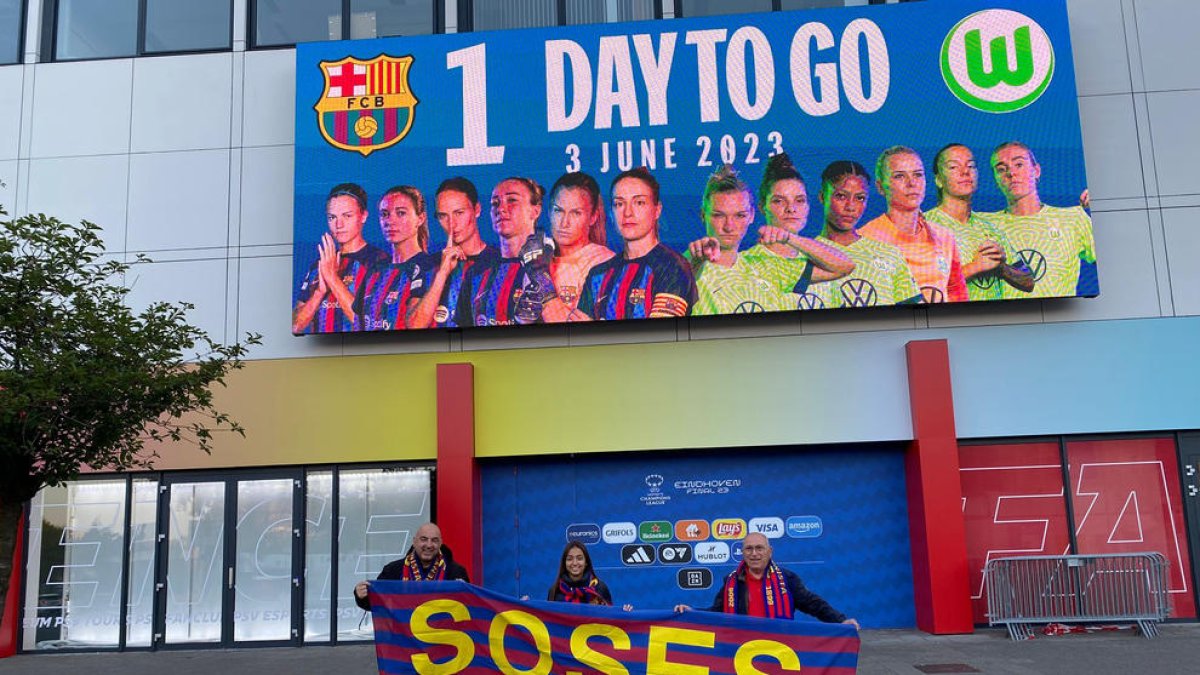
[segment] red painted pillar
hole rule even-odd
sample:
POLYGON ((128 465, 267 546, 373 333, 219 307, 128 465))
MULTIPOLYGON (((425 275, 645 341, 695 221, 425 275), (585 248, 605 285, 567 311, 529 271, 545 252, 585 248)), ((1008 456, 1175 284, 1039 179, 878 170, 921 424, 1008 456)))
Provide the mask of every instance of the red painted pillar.
POLYGON ((443 534, 444 543, 451 548, 457 561, 467 567, 473 583, 482 584, 480 503, 481 493, 479 473, 475 459, 474 424, 473 365, 468 363, 438 364, 437 370, 437 520, 443 534))
POLYGON ((6 601, 3 608, 3 613, 0 617, 0 658, 10 657, 16 653, 17 646, 18 622, 20 618, 19 600, 21 593, 23 548, 26 528, 24 514, 20 521, 13 554, 13 561, 6 601))
POLYGON ((931 634, 956 634, 973 632, 958 452, 947 340, 910 341, 906 346, 910 401, 914 439, 906 452, 906 476, 917 627, 931 634))

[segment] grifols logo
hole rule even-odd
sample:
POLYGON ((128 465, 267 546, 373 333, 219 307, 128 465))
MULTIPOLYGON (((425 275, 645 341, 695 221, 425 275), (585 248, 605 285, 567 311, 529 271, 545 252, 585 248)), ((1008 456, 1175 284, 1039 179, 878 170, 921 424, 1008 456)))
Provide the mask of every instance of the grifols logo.
POLYGON ((984 112, 1007 113, 1022 109, 1037 100, 1048 86, 1053 76, 1055 63, 1053 46, 1046 32, 1033 20, 1021 13, 1009 10, 992 9, 973 13, 958 23, 945 38, 941 52, 941 71, 945 82, 952 93, 965 104, 984 112))

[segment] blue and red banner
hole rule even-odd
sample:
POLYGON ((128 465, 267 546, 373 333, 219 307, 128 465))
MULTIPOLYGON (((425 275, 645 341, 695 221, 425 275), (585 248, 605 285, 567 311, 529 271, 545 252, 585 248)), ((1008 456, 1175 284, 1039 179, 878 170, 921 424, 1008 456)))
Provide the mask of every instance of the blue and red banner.
POLYGON ((521 601, 462 582, 422 582, 374 581, 370 592, 380 673, 505 674, 708 675, 770 675, 802 672, 808 675, 846 675, 856 672, 860 641, 856 629, 850 625, 764 619, 700 611, 636 610, 540 601, 521 601))

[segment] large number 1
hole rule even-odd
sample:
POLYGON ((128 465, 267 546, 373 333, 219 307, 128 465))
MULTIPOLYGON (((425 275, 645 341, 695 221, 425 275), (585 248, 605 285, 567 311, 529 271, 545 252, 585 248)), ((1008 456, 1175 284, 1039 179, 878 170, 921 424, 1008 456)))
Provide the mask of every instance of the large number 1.
POLYGON ((489 146, 487 138, 487 105, 485 44, 479 44, 468 48, 447 53, 447 69, 462 68, 463 147, 446 149, 446 164, 449 166, 503 164, 505 146, 489 146))

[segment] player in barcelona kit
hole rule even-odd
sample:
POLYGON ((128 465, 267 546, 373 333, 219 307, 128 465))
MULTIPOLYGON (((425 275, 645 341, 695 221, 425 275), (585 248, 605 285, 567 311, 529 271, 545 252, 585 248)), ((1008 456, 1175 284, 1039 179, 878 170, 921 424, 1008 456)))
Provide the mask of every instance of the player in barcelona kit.
POLYGON ((556 296, 549 271, 554 249, 553 240, 536 229, 541 214, 544 189, 532 179, 521 177, 509 177, 497 184, 490 198, 490 214, 493 228, 499 238, 499 257, 487 264, 474 266, 464 278, 457 311, 463 325, 479 326, 539 323, 545 303, 556 296))
MULTIPOLYGON (((1002 212, 981 214, 1003 230, 1026 263, 1036 282, 1033 292, 1027 295, 1011 293, 1005 297, 1068 297, 1077 295, 1082 262, 1094 263, 1096 259, 1092 221, 1082 206, 1063 208, 1046 205, 1041 200, 1038 190, 1041 168, 1033 152, 1021 142, 1011 141, 999 145, 991 155, 991 165, 996 183, 1006 198, 1007 206, 1002 212)), ((1085 289, 1090 295, 1099 289, 1085 289)))
POLYGON ((959 302, 969 300, 956 240, 951 230, 926 220, 920 210, 926 186, 924 165, 919 155, 912 148, 894 146, 882 152, 876 164, 876 187, 887 203, 887 211, 859 229, 862 235, 897 247, 904 255, 911 272, 918 283, 925 303, 959 302))
POLYGON ((578 308, 582 314, 596 320, 614 320, 642 318, 683 317, 689 313, 696 299, 696 287, 690 266, 682 257, 659 241, 659 221, 662 211, 658 181, 643 166, 618 174, 611 184, 611 204, 613 215, 625 244, 623 254, 593 267, 586 280, 578 308))
POLYGON ((605 211, 599 186, 594 178, 586 172, 566 173, 556 181, 550 192, 550 227, 555 245, 555 253, 550 266, 552 281, 557 294, 557 300, 547 300, 543 312, 543 320, 548 323, 587 320, 587 316, 577 309, 584 282, 593 267, 614 257, 615 253, 606 246, 605 211))
POLYGON ((920 303, 922 296, 902 253, 894 246, 861 236, 855 229, 866 208, 871 180, 866 168, 854 161, 840 160, 832 163, 824 170, 819 198, 824 208, 824 226, 818 241, 834 246, 848 255, 855 264, 853 272, 842 279, 810 285, 808 293, 800 300, 811 308, 864 307, 920 303))
MULTIPOLYGON (((777 199, 789 199, 791 206, 773 205, 793 220, 788 227, 768 225, 758 229, 759 244, 739 254, 741 243, 755 217, 755 201, 750 189, 727 164, 708 178, 702 201, 702 214, 708 235, 690 244, 687 258, 695 270, 698 296, 692 315, 764 312, 796 309, 798 294, 803 294, 812 280, 829 280, 843 276, 853 269, 853 264, 845 254, 798 234, 807 215, 806 194, 793 168, 786 179, 779 179, 780 166, 791 166, 785 155, 777 155, 768 166, 768 178, 774 177, 772 188, 777 199), (803 202, 803 216, 796 209, 797 202, 803 202), (800 194, 794 194, 794 183, 799 183, 800 194)), ((784 220, 772 214, 767 221, 780 222, 784 220)))
POLYGON ((926 219, 953 232, 957 242, 969 299, 973 301, 1004 299, 1007 286, 1025 295, 1035 287, 1033 277, 1003 232, 987 219, 972 211, 972 199, 978 187, 978 170, 972 151, 962 144, 952 143, 942 148, 935 157, 935 184, 938 190, 939 204, 923 214, 926 219))
POLYGON ((322 235, 318 248, 318 260, 312 263, 301 284, 293 310, 292 329, 293 334, 347 332, 355 330, 358 322, 354 307, 355 297, 371 268, 387 262, 389 257, 384 251, 367 243, 363 235, 363 229, 368 215, 366 191, 354 183, 345 183, 333 186, 326 200, 326 211, 328 232, 322 235))
POLYGON ((360 330, 401 330, 406 328, 407 315, 418 299, 412 295, 414 288, 419 292, 430 281, 438 260, 428 253, 429 236, 425 200, 419 190, 412 186, 396 186, 387 190, 379 202, 379 222, 384 239, 392 245, 392 256, 390 262, 372 268, 360 288, 355 304, 360 330))
POLYGON ((411 328, 424 328, 436 325, 440 327, 455 327, 472 324, 461 324, 457 311, 465 277, 474 266, 491 266, 499 256, 498 249, 483 242, 476 223, 481 212, 476 186, 466 178, 455 177, 442 181, 435 194, 436 217, 449 238, 432 277, 418 288, 412 288, 411 295, 418 300, 409 311, 407 325, 411 328))

